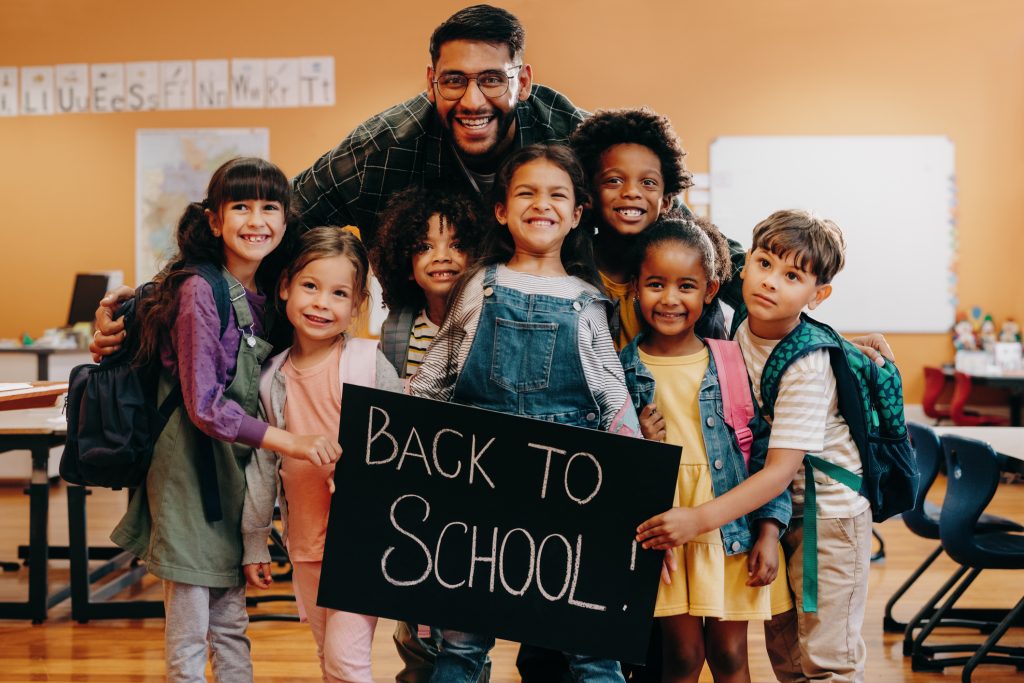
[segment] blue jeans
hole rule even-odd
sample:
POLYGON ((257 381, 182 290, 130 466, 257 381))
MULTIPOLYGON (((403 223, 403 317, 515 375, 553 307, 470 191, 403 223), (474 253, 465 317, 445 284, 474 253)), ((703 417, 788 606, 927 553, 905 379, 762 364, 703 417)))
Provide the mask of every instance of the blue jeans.
MULTIPOLYGON (((436 660, 431 683, 473 683, 479 676, 489 651, 494 647, 495 638, 489 635, 473 634, 450 630, 442 630, 442 646, 436 660)), ((601 659, 582 655, 566 654, 571 675, 574 681, 592 683, 624 683, 619 662, 609 659, 601 659)))

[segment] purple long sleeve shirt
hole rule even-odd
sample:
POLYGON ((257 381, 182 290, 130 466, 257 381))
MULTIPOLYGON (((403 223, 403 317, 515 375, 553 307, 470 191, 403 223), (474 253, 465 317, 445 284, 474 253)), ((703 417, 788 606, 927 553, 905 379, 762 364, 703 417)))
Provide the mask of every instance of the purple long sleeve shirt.
MULTIPOLYGON (((163 366, 180 379, 185 407, 192 422, 204 433, 220 441, 237 442, 256 447, 261 444, 268 427, 266 423, 248 414, 234 401, 223 398, 224 391, 233 379, 241 335, 233 309, 229 309, 229 319, 223 338, 219 338, 220 320, 211 286, 199 275, 186 279, 179 291, 179 309, 175 323, 169 332, 170 342, 161 346, 161 361, 163 366)), ((246 290, 246 298, 254 321, 253 334, 260 335, 263 330, 263 313, 266 300, 263 295, 246 290)))

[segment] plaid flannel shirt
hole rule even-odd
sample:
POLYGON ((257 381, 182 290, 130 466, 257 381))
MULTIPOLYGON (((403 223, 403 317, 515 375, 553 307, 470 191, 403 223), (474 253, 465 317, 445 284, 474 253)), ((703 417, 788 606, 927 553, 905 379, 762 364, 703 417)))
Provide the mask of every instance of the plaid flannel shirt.
MULTIPOLYGON (((464 186, 471 193, 472 187, 448 137, 425 93, 420 94, 361 123, 353 132, 292 181, 303 226, 310 227, 320 225, 357 226, 363 239, 371 245, 378 226, 378 214, 393 193, 412 185, 427 186, 441 182, 464 186)), ((547 87, 533 84, 530 97, 516 106, 515 149, 537 142, 567 142, 569 135, 588 114, 571 103, 565 96, 547 87)))

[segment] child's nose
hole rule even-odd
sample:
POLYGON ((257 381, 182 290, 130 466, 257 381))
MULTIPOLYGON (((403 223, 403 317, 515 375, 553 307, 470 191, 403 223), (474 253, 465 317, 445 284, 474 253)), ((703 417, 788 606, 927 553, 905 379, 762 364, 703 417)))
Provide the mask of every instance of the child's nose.
POLYGON ((639 188, 639 184, 629 181, 623 183, 621 192, 622 196, 632 197, 636 197, 640 195, 639 188))

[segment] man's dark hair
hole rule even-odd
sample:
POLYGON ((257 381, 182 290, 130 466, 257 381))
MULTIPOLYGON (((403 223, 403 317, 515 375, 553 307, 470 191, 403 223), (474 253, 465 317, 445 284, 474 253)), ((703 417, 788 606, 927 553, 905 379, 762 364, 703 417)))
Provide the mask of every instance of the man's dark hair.
POLYGON ((570 143, 579 158, 587 176, 588 182, 592 182, 600 167, 601 156, 610 147, 620 144, 636 144, 646 147, 659 157, 663 177, 666 197, 673 197, 692 185, 692 175, 686 168, 684 161, 686 155, 668 118, 658 114, 645 107, 630 109, 599 110, 579 126, 570 137, 570 143))
POLYGON ((445 43, 457 40, 477 41, 495 45, 503 45, 508 47, 512 60, 521 55, 525 46, 525 30, 517 18, 506 10, 488 5, 481 4, 465 8, 457 12, 436 28, 431 37, 429 49, 433 66, 437 64, 441 48, 445 43))

